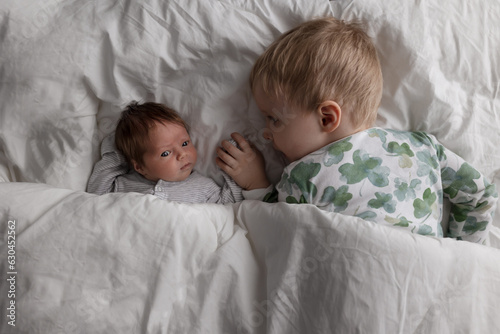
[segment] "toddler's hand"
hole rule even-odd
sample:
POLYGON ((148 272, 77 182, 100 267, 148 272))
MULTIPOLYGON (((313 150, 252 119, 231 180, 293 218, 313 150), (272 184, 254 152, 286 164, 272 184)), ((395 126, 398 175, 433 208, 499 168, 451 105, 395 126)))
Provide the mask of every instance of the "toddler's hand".
POLYGON ((250 190, 262 188, 266 188, 270 185, 265 172, 265 164, 262 154, 238 133, 234 133, 230 136, 235 140, 239 147, 239 149, 226 140, 222 141, 221 146, 217 148, 217 153, 216 164, 233 179, 240 186, 246 190, 250 190))

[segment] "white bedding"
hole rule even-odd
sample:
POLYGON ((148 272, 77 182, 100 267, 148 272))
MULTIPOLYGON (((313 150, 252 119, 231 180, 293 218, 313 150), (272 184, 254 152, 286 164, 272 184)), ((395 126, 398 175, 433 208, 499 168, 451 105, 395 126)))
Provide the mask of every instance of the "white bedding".
POLYGON ((22 0, 0 4, 0 181, 0 252, 2 283, 0 287, 0 333, 491 333, 500 332, 500 208, 497 212, 489 246, 414 235, 304 205, 272 204, 250 201, 228 205, 170 203, 151 196, 130 193, 96 196, 84 192, 92 167, 98 157, 100 140, 112 131, 121 109, 131 100, 163 102, 178 110, 191 125, 191 134, 199 153, 198 171, 221 181, 221 176, 214 162, 216 145, 234 131, 241 131, 265 153, 271 178, 276 182, 282 166, 278 156, 258 137, 264 125, 248 88, 248 74, 255 59, 275 37, 305 20, 325 15, 365 21, 378 49, 382 63, 385 86, 378 125, 399 129, 428 131, 479 169, 500 187, 500 95, 500 23, 500 5, 494 0, 402 2, 396 1, 227 0, 223 1, 161 0, 38 1, 22 0), (7 266, 9 221, 16 224, 15 297, 9 297, 10 284, 4 284, 12 269, 7 266), (15 301, 15 328, 8 323, 10 301, 15 301))

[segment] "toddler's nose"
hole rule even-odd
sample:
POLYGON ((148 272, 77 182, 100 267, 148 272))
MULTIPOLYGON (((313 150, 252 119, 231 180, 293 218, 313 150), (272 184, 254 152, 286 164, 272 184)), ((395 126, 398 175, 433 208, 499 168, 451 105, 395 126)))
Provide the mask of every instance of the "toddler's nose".
POLYGON ((265 128, 262 133, 262 137, 267 141, 271 142, 273 140, 273 136, 271 130, 267 128, 265 128))

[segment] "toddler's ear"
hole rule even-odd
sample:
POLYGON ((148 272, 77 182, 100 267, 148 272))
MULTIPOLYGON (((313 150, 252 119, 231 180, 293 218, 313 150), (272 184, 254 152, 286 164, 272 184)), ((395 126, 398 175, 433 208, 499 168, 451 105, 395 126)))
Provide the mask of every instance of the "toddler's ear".
POLYGON ((337 129, 340 124, 341 118, 341 114, 342 112, 340 106, 335 101, 329 100, 319 104, 318 111, 321 118, 321 125, 322 129, 326 132, 332 132, 337 129))

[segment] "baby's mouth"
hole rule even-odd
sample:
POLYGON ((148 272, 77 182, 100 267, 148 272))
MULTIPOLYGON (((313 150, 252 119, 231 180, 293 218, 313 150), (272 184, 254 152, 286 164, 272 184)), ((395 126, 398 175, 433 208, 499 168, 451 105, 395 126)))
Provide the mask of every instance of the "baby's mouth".
POLYGON ((181 167, 181 170, 185 170, 190 168, 192 165, 192 163, 188 163, 184 165, 181 167))

